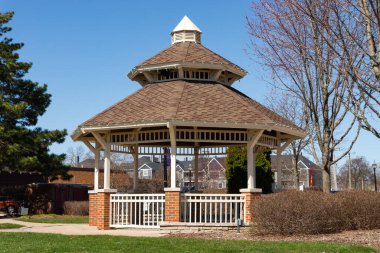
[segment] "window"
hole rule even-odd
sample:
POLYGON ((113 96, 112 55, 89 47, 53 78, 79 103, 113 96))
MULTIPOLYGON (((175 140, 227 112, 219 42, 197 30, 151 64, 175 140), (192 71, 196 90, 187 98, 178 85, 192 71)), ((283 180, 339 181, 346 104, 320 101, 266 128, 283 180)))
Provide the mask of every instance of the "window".
POLYGON ((223 183, 218 183, 218 188, 221 189, 223 188, 223 183))
POLYGON ((203 80, 209 80, 209 71, 193 71, 188 70, 184 71, 184 78, 188 79, 203 80))
POLYGON ((160 81, 176 79, 178 78, 178 71, 176 70, 160 70, 157 75, 157 80, 160 81))
POLYGON ((143 170, 142 173, 143 171, 142 175, 143 173, 143 177, 148 177, 149 175, 149 171, 147 170, 143 170))

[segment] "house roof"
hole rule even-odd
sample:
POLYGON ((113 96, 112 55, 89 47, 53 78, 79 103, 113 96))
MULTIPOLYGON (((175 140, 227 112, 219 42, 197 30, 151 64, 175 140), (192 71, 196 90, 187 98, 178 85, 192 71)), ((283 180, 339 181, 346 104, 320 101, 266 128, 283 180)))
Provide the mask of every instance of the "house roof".
POLYGON ((298 134, 302 135, 304 131, 291 122, 233 88, 217 83, 208 82, 210 83, 191 81, 177 80, 158 83, 153 83, 145 86, 131 95, 88 120, 79 126, 79 128, 92 127, 99 127, 122 126, 137 124, 152 123, 164 123, 170 121, 233 124, 245 127, 241 124, 249 124, 270 126, 272 128, 277 126, 295 130, 298 134))
MULTIPOLYGON (((95 166, 95 159, 93 158, 88 158, 80 162, 79 163, 77 166, 74 167, 78 168, 89 168, 93 169, 95 166)), ((104 167, 104 160, 100 160, 99 163, 99 169, 103 169, 104 167)))
MULTIPOLYGON (((222 168, 225 169, 226 167, 226 157, 214 157, 210 158, 204 157, 199 157, 198 163, 199 169, 199 171, 206 170, 208 165, 211 171, 218 171, 222 168)), ((194 171, 194 160, 189 160, 187 161, 177 161, 177 166, 179 166, 185 171, 189 171, 190 165, 191 163, 192 171, 194 171)))
POLYGON ((144 67, 166 64, 175 63, 190 63, 211 64, 234 68, 238 71, 246 73, 246 71, 237 65, 228 60, 216 53, 205 47, 201 43, 185 42, 180 43, 175 43, 170 46, 152 57, 146 60, 138 65, 131 71, 129 75, 135 70, 144 67))
MULTIPOLYGON (((301 162, 309 169, 312 167, 314 167, 314 169, 320 169, 318 165, 311 161, 306 157, 302 155, 299 158, 299 162, 301 162)), ((292 155, 281 155, 281 163, 289 168, 290 168, 293 166, 292 155)), ((278 161, 277 162, 277 157, 276 155, 272 155, 271 158, 272 169, 276 170, 278 161)))
POLYGON ((150 156, 142 156, 138 158, 139 162, 139 169, 141 169, 143 165, 147 165, 149 167, 153 170, 157 170, 164 166, 162 165, 164 164, 156 162, 151 160, 150 156))

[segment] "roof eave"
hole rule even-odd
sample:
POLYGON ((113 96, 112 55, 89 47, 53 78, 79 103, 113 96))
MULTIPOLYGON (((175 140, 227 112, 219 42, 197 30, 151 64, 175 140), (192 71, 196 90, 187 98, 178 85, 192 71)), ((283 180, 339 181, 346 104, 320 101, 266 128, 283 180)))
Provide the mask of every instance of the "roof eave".
POLYGON ((294 139, 302 139, 306 137, 306 132, 303 130, 298 129, 282 125, 278 124, 274 125, 273 130, 285 133, 293 136, 297 138, 294 139))
POLYGON ((70 136, 73 141, 78 141, 83 134, 84 133, 80 127, 79 127, 75 129, 70 136))
POLYGON ((128 73, 128 77, 132 80, 140 73, 147 71, 151 71, 168 68, 166 69, 183 67, 186 68, 203 68, 219 70, 218 69, 228 70, 228 71, 237 75, 241 77, 239 79, 243 78, 248 72, 242 68, 236 65, 235 66, 235 67, 224 64, 203 63, 201 62, 184 62, 178 61, 176 62, 170 62, 157 64, 153 64, 142 66, 137 66, 128 73))

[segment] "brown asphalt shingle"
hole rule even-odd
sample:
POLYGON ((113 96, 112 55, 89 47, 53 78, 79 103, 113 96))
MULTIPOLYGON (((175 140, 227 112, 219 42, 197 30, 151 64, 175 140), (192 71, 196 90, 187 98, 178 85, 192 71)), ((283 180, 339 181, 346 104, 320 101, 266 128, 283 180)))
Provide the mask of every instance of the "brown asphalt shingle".
POLYGON ((182 42, 180 43, 175 43, 168 48, 160 52, 154 56, 146 60, 140 64, 135 67, 136 68, 142 67, 150 65, 178 62, 201 63, 225 65, 235 68, 239 70, 244 70, 235 64, 226 59, 203 46, 203 45, 199 43, 187 42, 182 42))
POLYGON ((160 122, 168 120, 178 120, 198 122, 238 123, 267 124, 273 123, 299 130, 294 124, 271 111, 243 94, 232 88, 216 83, 209 83, 178 80, 165 82, 149 84, 112 106, 82 124, 81 127, 89 127, 112 126, 130 124, 156 122, 160 122))

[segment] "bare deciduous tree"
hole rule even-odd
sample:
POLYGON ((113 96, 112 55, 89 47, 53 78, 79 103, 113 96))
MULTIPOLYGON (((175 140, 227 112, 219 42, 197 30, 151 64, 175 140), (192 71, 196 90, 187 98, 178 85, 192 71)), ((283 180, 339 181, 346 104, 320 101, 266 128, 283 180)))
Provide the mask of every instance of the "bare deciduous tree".
POLYGON ((347 160, 345 164, 341 167, 338 176, 338 180, 340 189, 348 189, 348 183, 349 179, 348 175, 348 171, 351 167, 351 184, 354 189, 366 189, 373 185, 373 173, 371 168, 367 160, 363 157, 359 157, 347 160))
POLYGON ((84 146, 79 146, 75 147, 69 147, 66 153, 66 156, 65 163, 71 166, 77 166, 78 160, 81 161, 82 161, 88 158, 93 158, 93 154, 89 151, 85 152, 87 151, 82 147, 84 146))
MULTIPOLYGON (((249 32, 252 37, 252 48, 263 64, 270 69, 274 79, 273 83, 302 100, 302 108, 305 119, 305 127, 309 136, 311 150, 315 161, 324 170, 323 185, 324 191, 330 190, 330 167, 345 156, 351 149, 359 134, 360 128, 357 118, 350 115, 353 106, 350 92, 354 82, 345 65, 336 52, 342 50, 338 45, 336 49, 331 46, 337 44, 337 39, 332 35, 331 31, 303 14, 299 6, 307 7, 332 27, 339 25, 339 23, 328 6, 322 4, 323 0, 258 0, 253 5, 254 18, 248 19, 249 32), (338 156, 333 153, 343 144, 347 147, 338 156)), ((354 57, 359 57, 356 47, 348 45, 346 49, 354 57)), ((361 105, 360 101, 356 104, 361 105)))
POLYGON ((350 88, 351 102, 353 106, 352 111, 360 121, 363 128, 380 138, 380 128, 378 124, 380 117, 380 42, 379 38, 380 28, 380 0, 327 0, 319 2, 325 8, 329 8, 337 24, 333 26, 317 13, 314 12, 312 6, 306 1, 294 2, 295 8, 298 8, 301 13, 320 26, 329 31, 329 33, 334 39, 334 43, 328 44, 334 51, 344 64, 347 72, 355 82, 350 88), (364 103, 364 108, 361 104, 364 103))
MULTIPOLYGON (((276 89, 272 89, 270 93, 267 98, 267 105, 269 108, 285 118, 293 122, 298 126, 302 128, 306 127, 305 125, 306 121, 303 114, 302 107, 303 103, 299 98, 292 93, 284 91, 280 91, 276 89)), ((294 175, 294 184, 296 189, 299 189, 299 170, 298 163, 302 154, 302 152, 309 143, 309 136, 307 136, 303 139, 291 141, 289 147, 284 151, 292 156, 293 171, 292 172, 294 175)))

